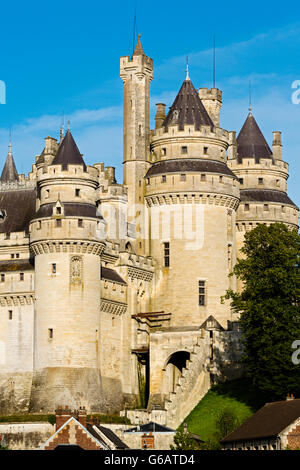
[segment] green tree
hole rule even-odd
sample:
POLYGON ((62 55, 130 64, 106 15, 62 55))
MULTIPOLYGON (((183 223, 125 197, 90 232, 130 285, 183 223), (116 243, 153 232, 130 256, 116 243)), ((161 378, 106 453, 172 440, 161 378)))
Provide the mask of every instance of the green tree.
POLYGON ((194 441, 189 437, 189 433, 184 431, 184 429, 178 429, 174 437, 174 446, 172 445, 170 446, 171 450, 194 450, 196 449, 196 445, 194 441))
POLYGON ((264 392, 269 400, 283 398, 289 393, 300 396, 300 365, 292 363, 292 343, 296 340, 300 340, 300 272, 299 268, 300 252, 300 236, 296 230, 290 230, 283 224, 276 223, 269 226, 261 224, 251 231, 246 233, 244 245, 241 251, 245 257, 238 260, 233 273, 243 281, 243 289, 240 294, 228 289, 225 297, 231 300, 231 305, 234 311, 240 313, 240 321, 242 333, 244 351, 243 360, 248 374, 252 379, 254 385, 264 392))
POLYGON ((224 408, 218 415, 216 419, 215 425, 216 429, 216 439, 219 441, 225 437, 231 432, 238 427, 239 423, 239 421, 234 411, 230 408, 224 408))

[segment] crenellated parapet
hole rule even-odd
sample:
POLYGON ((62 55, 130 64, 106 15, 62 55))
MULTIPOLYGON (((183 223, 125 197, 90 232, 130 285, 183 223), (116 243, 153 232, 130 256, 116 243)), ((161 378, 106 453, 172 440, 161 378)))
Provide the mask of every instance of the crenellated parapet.
POLYGON ((151 153, 151 162, 167 159, 178 158, 202 158, 226 162, 227 158, 226 153, 229 143, 229 132, 219 127, 212 128, 208 125, 201 125, 198 130, 192 124, 185 124, 181 130, 177 124, 155 129, 152 134, 150 147, 151 153))

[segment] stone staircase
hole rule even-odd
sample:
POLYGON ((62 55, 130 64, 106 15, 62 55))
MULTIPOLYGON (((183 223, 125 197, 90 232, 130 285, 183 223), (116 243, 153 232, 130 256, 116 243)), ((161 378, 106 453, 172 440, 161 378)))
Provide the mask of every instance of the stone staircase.
POLYGON ((182 369, 182 374, 180 376, 173 392, 171 392, 165 402, 166 422, 169 427, 176 429, 197 404, 210 388, 210 374, 208 368, 209 365, 204 357, 203 342, 196 344, 190 354, 190 359, 186 363, 186 367, 182 369))
POLYGON ((182 369, 182 373, 179 378, 173 392, 171 392, 165 400, 164 407, 159 409, 145 410, 128 410, 127 415, 133 424, 140 424, 152 421, 169 427, 175 429, 179 426, 207 392, 210 387, 210 379, 209 364, 207 352, 207 344, 205 339, 199 339, 190 352, 190 360, 187 360, 186 367, 182 369))

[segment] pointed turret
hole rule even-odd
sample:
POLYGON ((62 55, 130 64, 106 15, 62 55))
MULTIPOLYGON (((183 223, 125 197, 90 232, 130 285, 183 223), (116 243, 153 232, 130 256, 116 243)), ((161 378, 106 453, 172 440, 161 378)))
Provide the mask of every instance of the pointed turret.
POLYGON ((136 46, 134 52, 133 51, 133 56, 145 55, 141 42, 140 38, 141 36, 142 35, 138 34, 138 38, 136 46))
POLYGON ((250 110, 246 120, 238 136, 237 141, 237 147, 238 159, 240 163, 243 158, 255 158, 257 164, 261 158, 272 158, 272 152, 261 131, 257 123, 250 110))
POLYGON ((0 178, 1 182, 13 182, 18 180, 18 174, 12 153, 11 146, 11 140, 9 143, 9 149, 5 164, 0 178))
POLYGON ((74 164, 83 165, 86 172, 86 166, 81 154, 79 150, 69 129, 68 130, 58 149, 57 153, 51 165, 62 165, 62 169, 65 170, 69 164, 74 164))
POLYGON ((215 127, 205 108, 201 100, 190 79, 187 70, 187 76, 181 87, 179 92, 176 97, 173 104, 170 109, 169 112, 164 121, 163 126, 167 127, 170 125, 179 125, 179 129, 183 130, 186 124, 194 125, 196 130, 199 130, 201 125, 206 125, 212 128, 215 127))

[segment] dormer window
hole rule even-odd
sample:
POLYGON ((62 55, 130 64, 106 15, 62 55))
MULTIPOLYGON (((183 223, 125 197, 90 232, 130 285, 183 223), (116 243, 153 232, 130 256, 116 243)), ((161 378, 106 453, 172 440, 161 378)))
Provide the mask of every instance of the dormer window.
POLYGON ((56 213, 59 214, 61 214, 61 207, 57 207, 56 209, 56 213))

